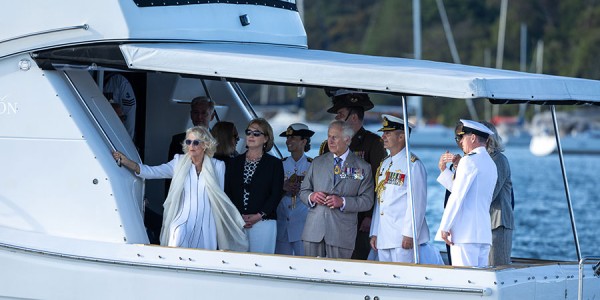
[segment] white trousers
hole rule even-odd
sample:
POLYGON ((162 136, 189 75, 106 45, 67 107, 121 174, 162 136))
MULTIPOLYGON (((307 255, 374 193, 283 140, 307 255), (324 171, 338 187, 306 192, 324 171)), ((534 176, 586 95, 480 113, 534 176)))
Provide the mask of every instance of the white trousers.
MULTIPOLYGON (((400 247, 398 248, 382 249, 378 249, 377 256, 379 261, 392 262, 414 263, 414 256, 413 249, 404 249, 400 247)), ((424 243, 419 246, 419 259, 421 264, 428 264, 443 265, 444 263, 441 257, 439 250, 435 247, 428 243, 424 243)))
POLYGON ((473 243, 466 243, 462 244, 456 243, 454 245, 450 246, 450 250, 452 259, 452 266, 457 266, 487 267, 489 264, 489 258, 490 246, 489 244, 473 243))
POLYGON ((246 228, 244 229, 248 237, 249 243, 249 252, 273 254, 275 250, 276 238, 277 227, 276 226, 276 220, 263 220, 256 223, 250 228, 246 228))

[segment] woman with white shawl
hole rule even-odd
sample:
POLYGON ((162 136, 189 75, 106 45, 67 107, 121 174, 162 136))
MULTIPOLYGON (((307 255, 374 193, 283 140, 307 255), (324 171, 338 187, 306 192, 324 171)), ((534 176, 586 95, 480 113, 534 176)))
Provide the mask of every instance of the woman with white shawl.
POLYGON ((248 240, 243 230, 245 223, 241 216, 223 190, 224 184, 225 165, 222 161, 212 158, 216 147, 216 142, 206 127, 196 126, 186 130, 186 138, 182 145, 185 154, 176 154, 170 162, 156 166, 149 166, 132 161, 118 151, 113 152, 113 157, 130 170, 134 171, 137 176, 147 179, 172 178, 167 198, 164 204, 163 222, 160 238, 161 245, 165 246, 195 248, 214 250, 219 249, 223 250, 248 251, 248 240))

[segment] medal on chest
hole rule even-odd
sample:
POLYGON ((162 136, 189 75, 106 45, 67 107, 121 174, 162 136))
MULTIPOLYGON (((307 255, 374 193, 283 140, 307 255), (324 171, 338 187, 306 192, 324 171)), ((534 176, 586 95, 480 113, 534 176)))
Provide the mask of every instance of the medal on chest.
POLYGON ((340 175, 341 171, 341 167, 339 165, 335 165, 334 170, 334 174, 336 175, 340 175))
POLYGON ((405 178, 406 175, 400 172, 387 172, 386 176, 386 180, 388 184, 399 186, 403 185, 405 178))

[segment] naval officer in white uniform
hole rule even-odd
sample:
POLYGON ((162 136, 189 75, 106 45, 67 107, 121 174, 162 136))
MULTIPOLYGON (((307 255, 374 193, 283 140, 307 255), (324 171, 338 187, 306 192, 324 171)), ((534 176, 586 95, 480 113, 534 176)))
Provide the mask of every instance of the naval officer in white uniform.
POLYGON ((497 178, 496 166, 486 150, 485 146, 487 137, 494 133, 481 123, 469 120, 460 119, 463 128, 459 128, 455 138, 460 147, 466 155, 461 159, 456 171, 453 181, 446 180, 438 179, 451 193, 442 217, 439 229, 436 235, 436 240, 445 241, 450 247, 453 266, 469 266, 484 267, 488 265, 489 252, 492 240, 491 225, 489 210, 497 178))
MULTIPOLYGON (((394 116, 383 114, 383 126, 379 131, 384 133, 382 137, 385 148, 391 153, 381 163, 376 174, 376 193, 377 197, 371 225, 370 240, 371 246, 377 253, 379 261, 415 263, 413 247, 417 247, 419 251, 420 263, 431 264, 443 264, 439 251, 429 244, 430 234, 425 217, 427 202, 427 175, 425 167, 419 158, 411 153, 410 163, 412 194, 414 201, 414 210, 417 238, 414 237, 413 228, 412 204, 408 196, 408 189, 406 178, 408 171, 405 145, 406 141, 406 133, 403 120, 394 116)), ((408 135, 412 129, 409 123, 408 135)))
POLYGON ((307 125, 300 123, 294 123, 289 126, 286 131, 278 136, 286 138, 286 146, 291 155, 283 159, 284 177, 284 184, 283 189, 285 193, 280 202, 277 208, 277 233, 275 253, 289 255, 304 256, 304 247, 302 239, 302 234, 305 224, 308 211, 308 206, 301 201, 298 194, 304 177, 312 162, 312 159, 304 154, 310 150, 310 138, 314 135, 313 131, 309 129, 307 125))

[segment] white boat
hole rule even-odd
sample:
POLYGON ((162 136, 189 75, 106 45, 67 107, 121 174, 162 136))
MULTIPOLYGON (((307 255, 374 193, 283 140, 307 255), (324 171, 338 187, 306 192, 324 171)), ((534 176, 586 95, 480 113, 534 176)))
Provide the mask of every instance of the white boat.
POLYGON ((164 163, 171 135, 187 128, 189 106, 178 104, 188 94, 207 93, 218 102, 220 118, 235 121, 240 130, 254 114, 236 81, 315 87, 336 87, 402 95, 411 94, 457 98, 490 99, 495 102, 534 101, 570 103, 600 101, 600 81, 540 75, 415 60, 356 55, 307 49, 305 32, 294 1, 260 0, 249 2, 226 1, 66 0, 58 1, 10 1, 0 9, 0 150, 3 158, 0 170, 0 299, 175 299, 208 298, 231 299, 543 299, 592 299, 600 297, 600 280, 594 272, 592 258, 578 257, 579 261, 516 260, 511 266, 476 268, 354 261, 175 248, 149 245, 142 218, 144 197, 155 203, 162 193, 162 184, 142 181, 114 162, 110 151, 116 149, 139 161, 151 164, 164 163), (137 94, 136 145, 99 87, 108 71, 126 75, 137 94))
MULTIPOLYGON (((600 154, 600 120, 598 116, 599 109, 593 108, 582 109, 566 112, 560 112, 556 113, 556 117, 559 124, 559 132, 561 149, 563 153, 578 154, 600 154)), ((531 126, 532 139, 529 145, 531 153, 537 156, 544 156, 558 151, 558 145, 554 133, 555 131, 552 122, 552 115, 548 112, 536 114, 532 119, 531 126)))

